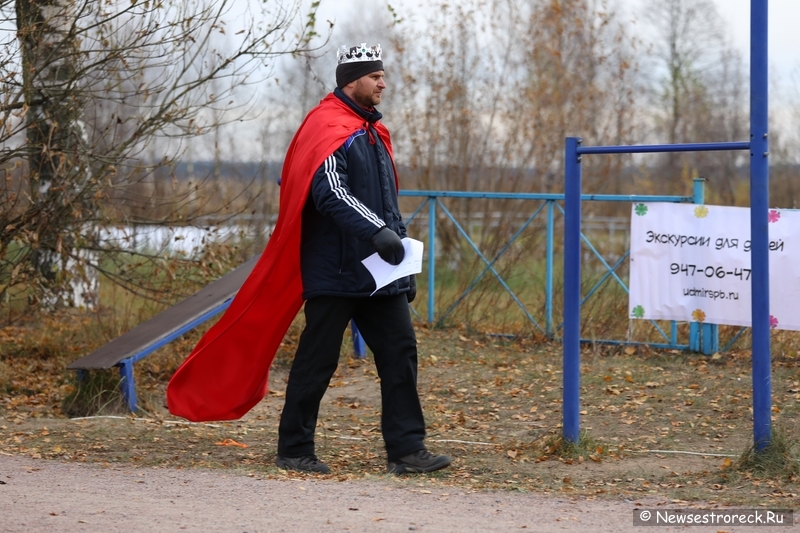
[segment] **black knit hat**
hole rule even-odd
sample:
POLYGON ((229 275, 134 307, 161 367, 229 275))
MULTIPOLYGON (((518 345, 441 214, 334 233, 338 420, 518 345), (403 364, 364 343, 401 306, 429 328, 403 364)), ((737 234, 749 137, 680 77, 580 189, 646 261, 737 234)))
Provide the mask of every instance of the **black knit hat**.
POLYGON ((368 47, 364 42, 360 46, 352 47, 342 46, 337 51, 337 56, 338 64, 336 70, 336 79, 337 87, 341 88, 358 79, 373 72, 384 70, 381 56, 382 52, 379 44, 373 47, 368 47))

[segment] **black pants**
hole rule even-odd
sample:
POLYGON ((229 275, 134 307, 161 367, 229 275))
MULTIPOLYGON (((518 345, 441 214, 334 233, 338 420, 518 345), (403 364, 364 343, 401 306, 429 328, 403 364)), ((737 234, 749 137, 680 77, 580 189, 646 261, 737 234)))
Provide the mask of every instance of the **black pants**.
POLYGON ((366 343, 372 351, 381 385, 382 406, 381 427, 389 462, 424 448, 425 424, 417 390, 417 356, 416 341, 405 294, 396 296, 365 298, 319 297, 308 300, 305 304, 306 327, 301 335, 288 380, 285 403, 279 426, 278 454, 285 457, 297 457, 315 453, 314 434, 321 400, 337 367, 344 333, 350 320, 354 319, 366 343))

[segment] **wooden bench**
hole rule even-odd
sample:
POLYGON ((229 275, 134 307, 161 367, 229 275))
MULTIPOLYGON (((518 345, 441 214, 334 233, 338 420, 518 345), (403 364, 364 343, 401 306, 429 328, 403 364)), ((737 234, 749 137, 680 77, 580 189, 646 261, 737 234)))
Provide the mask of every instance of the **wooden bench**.
MULTIPOLYGON (((115 366, 119 367, 121 378, 121 390, 127 405, 131 412, 136 412, 137 400, 133 369, 133 364, 172 341, 227 309, 236 294, 252 270, 258 258, 256 256, 235 269, 179 303, 137 326, 131 330, 94 351, 69 364, 66 369, 78 371, 79 379, 84 379, 90 370, 107 369, 115 366)), ((356 357, 362 358, 366 356, 366 347, 355 325, 351 323, 356 357)))

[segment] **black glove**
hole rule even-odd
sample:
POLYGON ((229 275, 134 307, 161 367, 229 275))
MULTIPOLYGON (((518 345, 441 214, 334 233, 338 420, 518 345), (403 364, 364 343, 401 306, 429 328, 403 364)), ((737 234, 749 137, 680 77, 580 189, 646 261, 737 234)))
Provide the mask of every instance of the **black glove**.
POLYGON ((415 299, 417 290, 416 285, 416 279, 414 274, 409 276, 409 290, 406 294, 408 303, 412 303, 415 299))
POLYGON ((371 243, 381 258, 388 263, 392 265, 397 265, 403 260, 405 252, 402 241, 398 235, 387 227, 385 226, 375 234, 371 239, 371 243))

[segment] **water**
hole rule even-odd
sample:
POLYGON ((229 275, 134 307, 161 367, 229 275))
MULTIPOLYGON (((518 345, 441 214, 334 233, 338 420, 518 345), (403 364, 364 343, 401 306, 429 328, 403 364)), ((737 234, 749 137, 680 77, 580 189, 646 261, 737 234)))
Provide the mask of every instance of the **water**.
POLYGON ((273 228, 269 226, 260 230, 252 224, 246 226, 231 224, 226 225, 202 227, 186 226, 138 225, 105 228, 100 231, 100 239, 107 249, 117 249, 135 252, 155 253, 159 255, 179 255, 194 257, 201 254, 204 247, 210 244, 234 243, 243 240, 267 240, 273 228))

